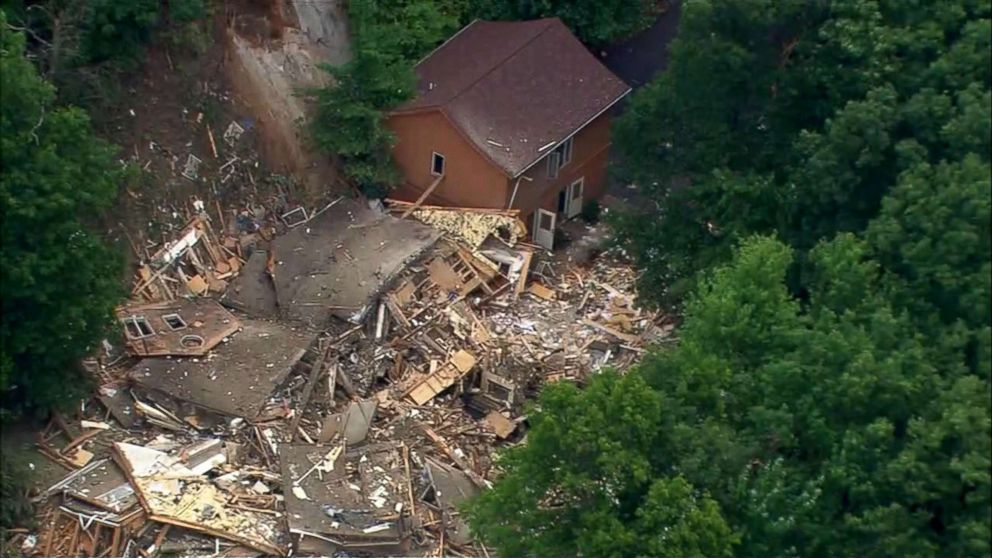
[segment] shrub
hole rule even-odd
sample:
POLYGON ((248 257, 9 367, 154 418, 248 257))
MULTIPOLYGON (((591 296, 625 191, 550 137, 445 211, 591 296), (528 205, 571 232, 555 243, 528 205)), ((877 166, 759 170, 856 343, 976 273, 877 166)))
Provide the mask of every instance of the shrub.
POLYGON ((601 206, 597 200, 587 200, 584 204, 581 211, 581 218, 589 224, 595 224, 599 222, 601 210, 601 206))

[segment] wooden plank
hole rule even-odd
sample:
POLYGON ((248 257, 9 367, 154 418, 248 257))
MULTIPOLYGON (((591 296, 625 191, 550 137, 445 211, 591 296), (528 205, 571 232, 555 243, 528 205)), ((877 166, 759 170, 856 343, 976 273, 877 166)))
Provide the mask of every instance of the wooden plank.
POLYGON ((400 326, 408 330, 413 327, 401 309, 395 298, 392 294, 387 294, 384 299, 391 316, 400 324, 400 326))
MULTIPOLYGON (((456 211, 479 213, 486 213, 510 216, 519 216, 521 210, 517 209, 506 209, 475 207, 453 206, 444 206, 421 204, 418 209, 433 210, 456 211)), ((403 210, 415 204, 415 202, 410 202, 387 197, 383 201, 395 211, 403 210)))
POLYGON ((328 345, 321 354, 314 362, 311 368, 306 386, 299 405, 290 426, 290 443, 292 443, 295 439, 303 413, 311 397, 324 362, 325 362, 334 346, 331 342, 328 345))
POLYGON ((442 174, 436 178, 413 204, 401 215, 400 219, 404 219, 409 216, 412 212, 418 208, 437 187, 442 181, 446 175, 442 174))
POLYGON ((638 336, 626 334, 614 329, 588 319, 582 319, 583 324, 613 336, 626 342, 633 345, 637 345, 641 343, 641 340, 638 336))
POLYGON ((556 298, 556 292, 536 282, 530 284, 526 291, 545 300, 551 301, 556 298))
POLYGON ((514 290, 513 297, 516 298, 522 293, 525 288, 533 256, 533 252, 527 250, 524 254, 524 260, 517 283, 514 290))

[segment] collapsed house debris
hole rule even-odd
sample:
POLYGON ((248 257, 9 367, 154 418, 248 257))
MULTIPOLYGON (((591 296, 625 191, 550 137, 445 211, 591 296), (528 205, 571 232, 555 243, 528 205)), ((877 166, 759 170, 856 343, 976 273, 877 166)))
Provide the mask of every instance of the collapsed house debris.
POLYGON ((174 300, 187 294, 200 295, 224 292, 230 278, 237 275, 244 261, 235 251, 239 245, 233 237, 225 236, 221 240, 214 231, 209 219, 202 210, 202 202, 195 202, 200 212, 193 216, 174 241, 164 245, 139 266, 132 295, 146 301, 174 300))
MULTIPOLYGON (((583 382, 606 365, 623 369, 641 357, 644 344, 666 338, 672 327, 657 313, 639 308, 632 294, 636 274, 621 258, 608 252, 581 269, 540 255, 513 235, 513 215, 393 205, 388 211, 411 219, 400 219, 339 199, 320 211, 290 215, 285 235, 259 241, 223 294, 209 290, 155 299, 144 289, 118 311, 126 356, 97 366, 99 405, 84 405, 76 418, 55 420, 38 442, 45 454, 71 472, 45 493, 50 521, 34 548, 55 555, 153 556, 168 549, 188 555, 427 555, 487 556, 488 551, 471 537, 458 512, 460 503, 487 488, 499 471, 494 452, 525 440, 527 424, 522 408, 547 382, 583 382), (414 220, 432 222, 444 235, 414 220)), ((208 233, 197 232, 169 251, 174 273, 192 262, 191 247, 207 251, 208 233)), ((191 231, 209 231, 209 219, 193 220, 191 231)))
POLYGON ((379 555, 406 552, 410 545, 405 539, 410 535, 409 516, 403 512, 408 500, 410 478, 401 443, 385 443, 341 451, 344 447, 281 446, 280 453, 289 532, 297 537, 296 549, 300 552, 328 556, 338 549, 377 551, 379 555))
POLYGON ((285 547, 279 539, 278 512, 274 514, 239 504, 236 495, 220 488, 205 474, 227 461, 219 440, 206 440, 182 449, 178 455, 171 455, 161 451, 131 444, 115 443, 114 456, 126 474, 149 518, 154 521, 186 528, 229 539, 255 549, 278 556, 285 555, 285 547))
POLYGON ((258 320, 244 319, 239 331, 203 358, 189 357, 180 358, 158 357, 141 359, 127 375, 135 384, 221 414, 255 419, 264 407, 274 388, 280 384, 300 361, 312 340, 312 335, 284 326, 258 320))
POLYGON ((118 309, 117 314, 125 333, 127 349, 137 356, 200 356, 204 355, 238 330, 241 324, 234 316, 215 301, 208 299, 183 299, 139 305, 128 305, 118 309))
POLYGON ((306 226, 299 226, 270 242, 267 252, 257 251, 248 259, 246 267, 225 295, 224 302, 254 317, 277 317, 299 322, 315 329, 324 329, 331 315, 357 324, 363 319, 368 308, 383 286, 408 263, 436 241, 439 233, 418 222, 398 220, 352 200, 340 200, 318 215, 312 216, 306 226))

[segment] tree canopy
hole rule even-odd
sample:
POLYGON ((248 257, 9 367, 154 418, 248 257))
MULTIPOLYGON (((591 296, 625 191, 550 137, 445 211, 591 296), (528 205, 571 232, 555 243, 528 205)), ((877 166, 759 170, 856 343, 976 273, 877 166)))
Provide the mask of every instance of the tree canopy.
POLYGON ((771 0, 702 0, 686 3, 667 72, 636 95, 616 127, 616 144, 621 164, 615 169, 621 178, 635 182, 649 199, 650 211, 617 220, 617 228, 645 271, 644 296, 661 303, 675 303, 691 290, 696 272, 727 258, 736 240, 751 233, 775 234, 800 251, 799 259, 820 240, 839 232, 861 232, 881 208, 882 199, 904 175, 946 162, 960 162, 970 154, 989 162, 992 110, 992 29, 989 2, 961 0, 925 4, 847 0, 824 2, 782 2, 771 0))
POLYGON ((558 17, 585 43, 591 46, 600 47, 630 36, 651 25, 657 15, 658 3, 654 0, 471 0, 471 14, 482 19, 505 20, 524 20, 548 17, 558 17))
POLYGON ((990 26, 988 2, 963 1, 922 4, 860 0, 800 2, 701 0, 687 3, 668 72, 636 95, 616 128, 622 176, 635 181, 651 202, 613 222, 621 240, 644 270, 638 293, 644 300, 680 308, 684 317, 677 346, 656 349, 624 376, 611 371, 592 378, 585 389, 559 384, 545 388, 530 415, 529 440, 501 457, 502 477, 466 509, 475 533, 503 554, 552 556, 935 557, 988 556, 992 531, 992 169, 990 165, 990 26))
POLYGON ((415 84, 413 66, 417 59, 453 32, 457 26, 457 17, 441 10, 440 4, 429 0, 358 0, 349 3, 349 25, 352 37, 352 60, 341 66, 324 65, 323 69, 330 74, 333 83, 316 91, 316 115, 310 126, 318 147, 341 157, 344 174, 367 194, 378 197, 401 179, 393 164, 389 153, 394 137, 383 125, 384 113, 412 97, 415 84))
POLYGON ((118 254, 89 229, 85 222, 110 204, 125 173, 111 146, 93 136, 86 113, 78 108, 56 106, 54 88, 39 77, 33 65, 24 56, 25 38, 7 28, 5 15, 0 11, 0 158, 0 205, 3 215, 3 243, 0 252, 3 297, 2 336, 3 349, 0 364, 0 386, 3 411, 15 412, 26 409, 45 409, 71 400, 71 394, 85 386, 85 376, 79 372, 79 360, 103 338, 113 317, 113 308, 121 297, 121 261, 118 254))
POLYGON ((593 378, 585 390, 569 385, 549 385, 538 399, 526 445, 509 450, 499 463, 506 473, 468 509, 471 523, 481 537, 504 555, 616 557, 705 556, 898 557, 979 556, 989 554, 992 427, 990 408, 989 328, 985 325, 973 358, 957 332, 937 341, 926 335, 927 324, 898 302, 916 288, 883 274, 867 243, 847 233, 817 246, 810 252, 810 301, 801 305, 785 286, 793 251, 777 240, 758 237, 745 242, 730 264, 714 269, 687 304, 678 347, 655 353, 624 376, 609 372, 593 378))

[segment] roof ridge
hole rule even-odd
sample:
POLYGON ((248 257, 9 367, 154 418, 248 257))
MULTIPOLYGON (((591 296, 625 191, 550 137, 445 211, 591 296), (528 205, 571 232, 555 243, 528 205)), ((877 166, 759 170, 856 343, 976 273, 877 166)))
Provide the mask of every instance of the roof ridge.
MULTIPOLYGON (((464 93, 472 88, 490 74, 516 55, 551 28, 555 21, 561 22, 560 18, 554 17, 531 20, 534 21, 547 21, 542 29, 532 37, 517 47, 482 74, 474 80, 462 88, 455 94, 443 102, 437 105, 443 108, 449 105, 464 93)), ((496 21, 491 23, 504 23, 496 21)))

